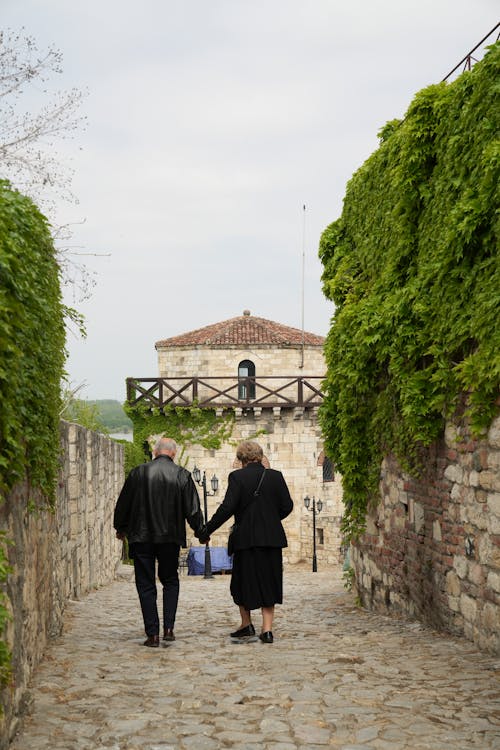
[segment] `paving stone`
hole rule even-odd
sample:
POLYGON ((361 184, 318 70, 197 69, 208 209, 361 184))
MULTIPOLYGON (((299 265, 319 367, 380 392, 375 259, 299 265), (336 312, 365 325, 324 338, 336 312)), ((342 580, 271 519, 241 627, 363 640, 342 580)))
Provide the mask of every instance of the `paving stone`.
POLYGON ((375 727, 366 727, 357 732, 356 739, 359 743, 366 742, 377 738, 379 734, 380 728, 373 726, 375 727))
MULTIPOLYGON (((201 577, 182 576, 175 643, 161 649, 144 649, 139 605, 133 579, 123 578, 70 606, 64 632, 49 647, 31 685, 31 713, 25 719, 9 750, 214 750, 228 746, 244 750, 321 750, 326 747, 348 750, 457 750, 492 750, 500 748, 499 688, 500 660, 480 652, 467 641, 436 633, 431 630, 357 609, 353 596, 343 590, 341 571, 312 572, 304 566, 285 569, 284 604, 276 609, 275 644, 231 645, 228 635, 239 623, 229 593, 230 576, 217 576, 208 582, 201 577)), ((260 614, 255 612, 254 623, 260 629, 260 614)))

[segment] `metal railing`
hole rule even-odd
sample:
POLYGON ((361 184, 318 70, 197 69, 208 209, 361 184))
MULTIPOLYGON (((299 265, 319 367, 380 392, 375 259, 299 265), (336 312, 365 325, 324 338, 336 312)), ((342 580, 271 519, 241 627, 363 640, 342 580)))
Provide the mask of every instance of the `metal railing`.
POLYGON ((202 377, 127 378, 127 401, 132 407, 141 404, 153 408, 163 409, 167 407, 191 406, 195 405, 201 408, 225 409, 232 408, 310 408, 320 406, 324 397, 320 387, 325 376, 272 376, 250 377, 220 377, 216 376, 202 377))

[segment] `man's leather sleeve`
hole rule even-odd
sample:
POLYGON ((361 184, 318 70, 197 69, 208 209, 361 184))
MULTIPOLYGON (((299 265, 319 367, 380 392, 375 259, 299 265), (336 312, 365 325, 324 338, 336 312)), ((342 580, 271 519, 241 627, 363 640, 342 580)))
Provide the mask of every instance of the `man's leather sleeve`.
POLYGON ((184 510, 184 514, 187 521, 192 530, 196 533, 200 530, 204 522, 203 514, 201 510, 199 498, 197 490, 193 480, 190 474, 188 474, 188 478, 183 490, 184 510))
POLYGON ((128 476, 124 484, 117 501, 114 512, 114 527, 118 532, 125 533, 129 526, 130 514, 135 485, 134 472, 132 471, 128 476))

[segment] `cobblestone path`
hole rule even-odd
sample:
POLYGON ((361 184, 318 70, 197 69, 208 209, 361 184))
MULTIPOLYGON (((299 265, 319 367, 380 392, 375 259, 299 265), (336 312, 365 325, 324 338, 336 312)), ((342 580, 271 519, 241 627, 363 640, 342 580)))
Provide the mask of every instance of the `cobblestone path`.
MULTIPOLYGON (((481 653, 468 641, 441 635, 416 624, 393 620, 357 609, 351 594, 344 592, 340 578, 323 571, 314 574, 302 567, 289 567, 285 573, 285 604, 277 610, 274 644, 233 645, 226 634, 239 624, 229 594, 229 576, 217 576, 212 580, 182 575, 175 643, 159 649, 143 648, 142 620, 133 580, 124 578, 69 605, 64 634, 50 646, 32 684, 32 710, 11 750, 174 750, 210 750, 218 748, 285 750, 325 748, 403 750, 455 750, 500 748, 500 660, 481 653)), ((254 622, 260 629, 260 613, 254 622)))

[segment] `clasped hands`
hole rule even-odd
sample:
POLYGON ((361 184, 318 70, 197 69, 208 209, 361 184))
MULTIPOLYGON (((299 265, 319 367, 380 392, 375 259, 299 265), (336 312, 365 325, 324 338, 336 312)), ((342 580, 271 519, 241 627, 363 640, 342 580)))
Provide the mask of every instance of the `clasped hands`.
POLYGON ((207 544, 210 540, 210 536, 207 532, 207 528, 205 523, 195 535, 197 537, 201 544, 207 544))

